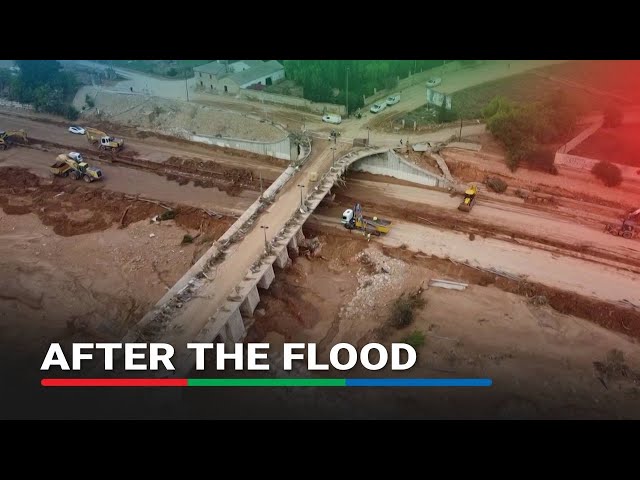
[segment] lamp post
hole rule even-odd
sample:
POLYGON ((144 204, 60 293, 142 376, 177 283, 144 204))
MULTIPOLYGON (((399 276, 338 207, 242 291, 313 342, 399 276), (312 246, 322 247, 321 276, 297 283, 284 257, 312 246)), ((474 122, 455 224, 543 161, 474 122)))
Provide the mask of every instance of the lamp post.
POLYGON ((335 169, 335 156, 336 146, 334 145, 335 146, 330 147, 332 151, 332 165, 335 169))
POLYGON ((188 84, 187 70, 185 70, 185 83, 186 97, 188 103, 189 101, 188 84))
POLYGON ((267 236, 266 232, 269 227, 263 225, 259 227, 262 229, 263 229, 264 233, 265 249, 265 251, 267 251, 269 250, 268 245, 267 236))
POLYGON ((347 67, 346 70, 346 117, 349 118, 349 104, 348 99, 349 95, 348 84, 349 71, 349 67, 347 67))
POLYGON ((301 209, 304 209, 303 204, 303 190, 305 186, 300 184, 296 185, 300 188, 300 200, 301 198, 300 205, 301 209))
POLYGON ((370 128, 371 127, 367 126, 368 133, 367 140, 367 146, 371 145, 370 144, 370 128))

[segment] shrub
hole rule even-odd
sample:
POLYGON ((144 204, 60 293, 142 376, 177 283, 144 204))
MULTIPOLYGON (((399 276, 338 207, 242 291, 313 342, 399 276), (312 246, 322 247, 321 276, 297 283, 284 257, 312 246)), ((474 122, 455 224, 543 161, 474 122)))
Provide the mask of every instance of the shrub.
POLYGON ((188 244, 193 243, 193 238, 191 235, 187 234, 186 233, 183 237, 182 244, 188 244))
POLYGON ((176 215, 174 210, 168 210, 159 215, 159 220, 162 221, 167 220, 174 219, 176 215))
POLYGON ((411 345, 415 349, 417 349, 425 344, 425 334, 420 331, 416 330, 409 335, 403 338, 402 342, 411 345))
POLYGON ((604 184, 609 187, 614 187, 620 185, 622 182, 622 177, 621 170, 615 165, 609 162, 605 161, 601 161, 592 168, 591 172, 598 178, 603 181, 604 184))
POLYGON ((72 120, 73 121, 78 119, 80 112, 75 107, 71 105, 67 105, 65 109, 64 115, 68 120, 72 120))
POLYGON ((167 76, 173 77, 177 76, 178 72, 175 68, 171 67, 167 72, 167 76))
POLYGON ((421 291, 417 292, 419 293, 408 295, 403 294, 393 302, 390 321, 391 325, 397 328, 402 328, 411 324, 414 319, 414 310, 423 307, 426 303, 421 297, 421 291))
POLYGON ((527 162, 531 167, 545 172, 557 174, 557 170, 554 165, 555 159, 555 154, 552 150, 543 148, 536 148, 527 158, 527 162))
POLYGON ((90 108, 92 108, 95 106, 95 102, 93 98, 88 94, 87 93, 85 97, 85 101, 86 105, 90 108))
POLYGON ((615 128, 621 125, 623 117, 622 113, 617 107, 613 106, 608 106, 604 111, 604 119, 603 126, 607 128, 615 128))
POLYGON ((486 180, 485 184, 495 192, 499 193, 503 193, 507 188, 507 183, 501 179, 496 177, 491 177, 486 180))
POLYGON ((512 104, 504 97, 500 96, 495 96, 490 102, 483 110, 482 114, 484 118, 490 118, 496 114, 500 112, 508 112, 512 108, 512 104))

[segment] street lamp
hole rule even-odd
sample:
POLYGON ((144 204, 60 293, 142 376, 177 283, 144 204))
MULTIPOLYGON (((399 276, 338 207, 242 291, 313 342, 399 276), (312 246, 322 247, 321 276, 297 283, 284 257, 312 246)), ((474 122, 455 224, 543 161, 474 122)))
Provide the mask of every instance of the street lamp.
POLYGON ((301 210, 304 210, 303 203, 303 190, 305 186, 300 184, 296 185, 300 188, 301 201, 300 204, 301 210))
POLYGON ((367 126, 368 133, 367 142, 367 146, 371 145, 370 144, 370 128, 371 127, 367 126))
POLYGON ((335 169, 335 156, 336 146, 334 145, 335 146, 330 147, 332 151, 332 165, 335 169))
POLYGON ((262 229, 263 229, 264 233, 265 245, 265 251, 267 251, 269 250, 268 245, 267 236, 266 232, 269 227, 267 226, 263 226, 263 225, 259 227, 262 229))

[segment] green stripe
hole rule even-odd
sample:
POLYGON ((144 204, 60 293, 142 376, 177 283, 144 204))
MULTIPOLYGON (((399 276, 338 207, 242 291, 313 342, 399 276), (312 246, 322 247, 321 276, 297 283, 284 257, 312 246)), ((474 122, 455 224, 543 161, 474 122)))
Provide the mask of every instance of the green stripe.
POLYGON ((342 378, 323 378, 319 379, 299 378, 255 378, 251 379, 237 378, 215 378, 213 379, 187 379, 187 383, 189 387, 281 387, 341 387, 346 386, 346 379, 342 378))

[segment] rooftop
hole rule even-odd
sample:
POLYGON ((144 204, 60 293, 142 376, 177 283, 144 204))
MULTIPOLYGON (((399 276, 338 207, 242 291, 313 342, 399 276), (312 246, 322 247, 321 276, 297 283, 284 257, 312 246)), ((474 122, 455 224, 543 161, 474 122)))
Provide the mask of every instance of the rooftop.
MULTIPOLYGON (((229 78, 241 86, 250 83, 263 77, 275 73, 284 69, 283 65, 274 60, 272 60, 265 62, 261 62, 247 70, 229 75, 229 78)), ((242 62, 247 63, 247 60, 242 62)))

